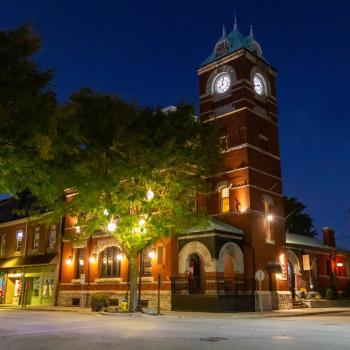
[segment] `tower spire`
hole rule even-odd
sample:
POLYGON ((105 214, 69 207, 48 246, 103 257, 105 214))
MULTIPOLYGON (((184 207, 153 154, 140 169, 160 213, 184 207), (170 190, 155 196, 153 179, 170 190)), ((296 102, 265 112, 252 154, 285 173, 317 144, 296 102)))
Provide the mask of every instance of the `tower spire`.
POLYGON ((234 25, 233 30, 235 30, 236 32, 237 28, 237 16, 235 11, 234 18, 234 25))
POLYGON ((222 32, 223 30, 222 38, 225 38, 226 36, 226 31, 224 23, 223 25, 222 32))
POLYGON ((253 32, 253 27, 254 26, 250 25, 250 37, 253 38, 254 37, 253 32))

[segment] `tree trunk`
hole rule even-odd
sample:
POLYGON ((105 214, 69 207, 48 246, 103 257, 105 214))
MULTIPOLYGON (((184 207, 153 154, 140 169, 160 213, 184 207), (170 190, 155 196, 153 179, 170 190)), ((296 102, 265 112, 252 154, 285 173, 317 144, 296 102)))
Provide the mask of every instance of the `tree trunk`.
POLYGON ((138 261, 137 256, 130 256, 129 259, 130 278, 129 282, 130 286, 130 291, 129 310, 130 312, 134 312, 137 306, 138 300, 138 293, 137 289, 138 283, 137 285, 138 277, 138 261))

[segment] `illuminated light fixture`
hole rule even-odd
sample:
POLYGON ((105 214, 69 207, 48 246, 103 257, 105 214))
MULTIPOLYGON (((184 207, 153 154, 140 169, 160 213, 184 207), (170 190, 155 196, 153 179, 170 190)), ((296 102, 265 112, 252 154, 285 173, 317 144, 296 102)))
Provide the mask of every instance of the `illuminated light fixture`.
POLYGON ((268 214, 270 215, 267 215, 267 218, 269 222, 273 221, 274 219, 273 215, 272 214, 268 214))
POLYGON ((107 230, 110 232, 114 232, 116 230, 117 226, 114 222, 110 222, 107 227, 107 230))
POLYGON ((145 225, 146 222, 145 219, 144 220, 143 218, 139 220, 139 224, 141 227, 145 225))
POLYGON ((239 210, 240 213, 244 213, 247 212, 248 209, 244 207, 240 207, 239 210))
POLYGON ((106 209, 104 209, 103 213, 106 217, 107 216, 109 215, 109 211, 106 209))
POLYGON ((17 233, 17 237, 18 239, 22 239, 23 237, 23 231, 18 231, 17 233))
POLYGON ((282 254, 280 256, 280 264, 283 265, 285 264, 285 256, 286 255, 282 254))
POLYGON ((150 257, 148 258, 154 259, 156 255, 155 252, 156 251, 151 250, 153 251, 150 251, 148 255, 150 257))
POLYGON ((80 226, 75 226, 75 231, 76 233, 80 233, 81 231, 81 230, 80 226))
POLYGON ((148 201, 151 201, 154 197, 154 192, 152 190, 148 190, 146 194, 146 197, 148 201))
POLYGON ((96 254, 92 254, 89 259, 90 264, 91 263, 95 263, 97 259, 97 255, 96 254))
POLYGON ((123 259, 123 255, 121 254, 117 254, 117 257, 116 257, 118 261, 121 261, 123 259))
POLYGON ((278 273, 276 275, 276 279, 281 280, 282 276, 282 274, 278 273))
POLYGON ((343 262, 337 262, 336 265, 338 267, 343 267, 344 266, 343 262))
POLYGON ((66 264, 69 265, 71 265, 73 262, 73 258, 74 257, 70 256, 66 259, 66 264))
POLYGON ((84 266, 84 259, 79 259, 79 264, 80 266, 84 266))

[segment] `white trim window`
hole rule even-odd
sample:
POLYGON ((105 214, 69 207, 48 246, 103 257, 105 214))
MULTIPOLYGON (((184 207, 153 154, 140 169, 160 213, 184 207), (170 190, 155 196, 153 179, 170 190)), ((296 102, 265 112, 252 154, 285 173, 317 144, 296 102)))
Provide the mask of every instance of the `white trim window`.
POLYGON ((6 245, 6 234, 4 234, 1 236, 0 245, 0 256, 1 256, 5 255, 6 245))
POLYGON ((56 244, 57 232, 57 225, 52 225, 51 228, 49 236, 49 248, 55 248, 56 244))
POLYGON ((39 227, 35 227, 34 231, 33 238, 32 250, 38 250, 40 245, 40 227, 38 226, 39 227))
POLYGON ((24 233, 22 229, 21 230, 17 230, 16 233, 16 252, 21 252, 23 243, 24 235, 24 233))
POLYGON ((230 195, 230 191, 229 187, 225 187, 221 189, 221 211, 222 213, 226 213, 230 211, 230 201, 229 197, 230 195))

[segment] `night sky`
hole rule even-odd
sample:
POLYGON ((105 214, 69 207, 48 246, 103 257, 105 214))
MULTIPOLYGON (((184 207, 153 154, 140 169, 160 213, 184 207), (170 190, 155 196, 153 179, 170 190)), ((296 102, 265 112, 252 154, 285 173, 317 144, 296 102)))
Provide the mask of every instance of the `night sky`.
POLYGON ((212 50, 221 33, 222 23, 231 31, 236 10, 238 21, 238 30, 247 35, 249 31, 249 24, 253 25, 255 38, 260 42, 264 55, 272 65, 278 69, 278 100, 283 178, 285 195, 295 196, 307 205, 307 210, 315 220, 315 227, 319 231, 322 226, 330 226, 337 230, 338 245, 350 247, 350 156, 349 152, 350 124, 349 104, 350 60, 349 24, 350 0, 286 1, 134 1, 78 1, 70 0, 30 1, 2 0, 0 15, 0 29, 15 28, 24 23, 31 23, 34 30, 43 37, 43 49, 37 58, 42 66, 54 69, 55 73, 54 87, 61 102, 67 101, 69 94, 83 87, 90 87, 101 92, 117 93, 127 99, 136 101, 143 105, 165 106, 183 101, 191 103, 198 109, 198 87, 196 69, 212 50))

